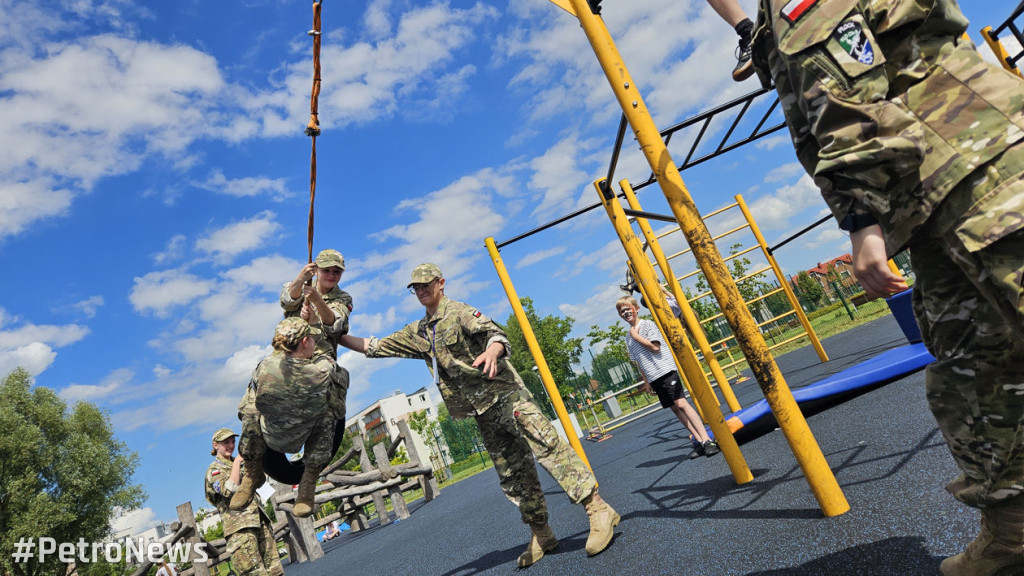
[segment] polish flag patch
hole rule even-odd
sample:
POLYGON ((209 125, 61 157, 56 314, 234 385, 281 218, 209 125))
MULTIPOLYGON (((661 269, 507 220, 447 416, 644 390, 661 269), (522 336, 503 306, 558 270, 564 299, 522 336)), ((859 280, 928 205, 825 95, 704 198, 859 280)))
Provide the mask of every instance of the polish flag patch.
POLYGON ((474 317, 479 318, 481 315, 482 314, 478 311, 475 311, 473 314, 474 317))
POLYGON ((818 0, 791 0, 780 10, 780 15, 790 23, 794 23, 808 11, 812 7, 816 4, 818 0))
POLYGON ((211 476, 215 476, 220 474, 220 471, 218 470, 214 470, 211 472, 211 476))

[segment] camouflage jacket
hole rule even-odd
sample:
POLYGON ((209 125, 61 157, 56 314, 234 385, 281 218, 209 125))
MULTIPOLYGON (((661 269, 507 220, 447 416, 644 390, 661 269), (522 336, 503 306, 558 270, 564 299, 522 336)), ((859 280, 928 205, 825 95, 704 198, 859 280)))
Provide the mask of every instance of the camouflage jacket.
POLYGON ((249 505, 244 510, 232 511, 229 507, 230 499, 239 486, 229 480, 233 463, 218 456, 207 469, 205 477, 205 498, 219 511, 223 524, 225 538, 243 528, 260 528, 261 515, 266 516, 259 495, 255 495, 249 505))
POLYGON ((969 40, 961 37, 968 23, 954 0, 760 0, 752 57, 758 76, 766 87, 774 81, 800 163, 814 178, 834 216, 841 222, 849 215, 872 215, 883 228, 890 256, 902 248, 918 226, 924 223, 950 190, 980 166, 994 158, 1024 136, 1024 93, 1020 79, 982 60, 969 40))
POLYGON ((265 443, 274 450, 286 453, 298 453, 313 429, 326 416, 331 407, 329 393, 332 386, 348 387, 348 379, 332 357, 322 353, 310 359, 288 357, 276 350, 256 367, 252 380, 255 384, 255 408, 259 411, 261 428, 265 443))
MULTIPOLYGON (((309 320, 311 331, 317 339, 316 354, 326 354, 337 360, 337 353, 338 339, 349 332, 349 319, 353 306, 352 297, 346 292, 335 286, 323 298, 328 307, 334 312, 336 322, 327 326, 322 325, 315 313, 309 320)), ((300 316, 305 297, 301 296, 297 299, 292 299, 289 292, 290 283, 285 283, 280 296, 280 303, 286 317, 300 316)))
POLYGON ((480 414, 499 401, 525 386, 509 360, 511 349, 504 331, 494 322, 469 305, 444 297, 434 315, 425 317, 384 338, 371 337, 367 346, 366 357, 388 357, 419 358, 425 360, 428 367, 433 371, 433 358, 436 357, 437 369, 435 380, 452 417, 457 419, 480 414), (472 367, 473 362, 493 342, 500 342, 506 351, 499 360, 498 371, 493 379, 487 378, 479 368, 472 367))

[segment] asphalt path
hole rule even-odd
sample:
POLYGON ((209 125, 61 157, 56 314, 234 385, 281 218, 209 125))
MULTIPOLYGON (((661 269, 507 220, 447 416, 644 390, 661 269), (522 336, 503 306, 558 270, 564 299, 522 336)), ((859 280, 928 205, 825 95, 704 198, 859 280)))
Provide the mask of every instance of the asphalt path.
MULTIPOLYGON (((781 431, 776 430, 741 440, 741 449, 755 480, 737 486, 723 457, 687 459, 690 450, 684 427, 665 409, 614 430, 612 439, 583 445, 600 483, 600 493, 623 517, 610 548, 589 559, 584 549, 589 524, 582 507, 571 504, 550 475, 539 472, 560 547, 526 570, 517 570, 515 562, 530 537, 514 506, 503 497, 493 468, 446 488, 431 503, 413 502, 409 520, 342 536, 324 544, 324 559, 285 567, 288 576, 365 575, 427 575, 456 576, 521 572, 537 575, 804 575, 853 576, 937 574, 940 560, 961 550, 978 532, 978 513, 954 501, 942 488, 957 472, 925 402, 922 371, 843 400, 806 418, 851 508, 846 514, 825 518, 781 431)), ((831 360, 823 365, 809 347, 779 358, 778 363, 792 388, 800 387, 905 342, 893 318, 886 317, 824 341, 831 360)), ((743 406, 763 397, 752 378, 734 387, 743 406)))

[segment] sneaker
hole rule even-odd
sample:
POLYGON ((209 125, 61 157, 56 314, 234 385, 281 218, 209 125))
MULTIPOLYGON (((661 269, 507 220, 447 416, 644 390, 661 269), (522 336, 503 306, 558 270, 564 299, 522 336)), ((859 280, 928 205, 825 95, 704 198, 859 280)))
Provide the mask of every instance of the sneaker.
POLYGON ((737 46, 735 54, 737 63, 732 73, 732 77, 734 81, 739 82, 749 78, 754 72, 752 63, 750 43, 745 48, 742 44, 737 46))
POLYGON ((708 440, 702 446, 705 456, 709 458, 717 454, 721 451, 719 447, 716 442, 712 440, 708 440))
POLYGON ((705 447, 697 442, 692 443, 693 449, 689 455, 689 459, 695 459, 700 456, 705 455, 705 447))

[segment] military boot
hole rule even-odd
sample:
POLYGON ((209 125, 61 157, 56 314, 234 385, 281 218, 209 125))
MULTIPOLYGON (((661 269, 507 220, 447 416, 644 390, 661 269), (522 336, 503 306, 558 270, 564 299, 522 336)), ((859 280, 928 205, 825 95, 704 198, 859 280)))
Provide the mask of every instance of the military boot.
POLYGON ((293 510, 294 516, 302 518, 308 517, 313 513, 315 506, 314 500, 316 484, 320 473, 311 471, 310 467, 306 467, 304 471, 298 487, 296 498, 296 503, 293 510))
POLYGON ((558 542, 547 523, 537 526, 531 525, 532 536, 529 544, 524 552, 517 558, 517 565, 520 567, 526 567, 531 565, 538 561, 545 553, 553 550, 559 546, 558 542))
POLYGON ((613 536, 614 528, 620 521, 620 516, 600 497, 596 490, 582 502, 589 518, 590 526, 590 532, 586 544, 586 549, 589 556, 596 555, 609 545, 613 536))
POLYGON ((261 459, 257 458, 253 460, 245 460, 242 472, 242 477, 240 485, 231 499, 228 507, 232 510, 241 510, 247 507, 252 500, 256 490, 265 483, 265 477, 261 459))
POLYGON ((944 576, 987 576, 999 574, 1013 574, 1024 573, 1024 499, 1017 497, 1011 501, 994 507, 981 509, 981 533, 961 553, 946 559, 940 564, 940 573, 944 576))

